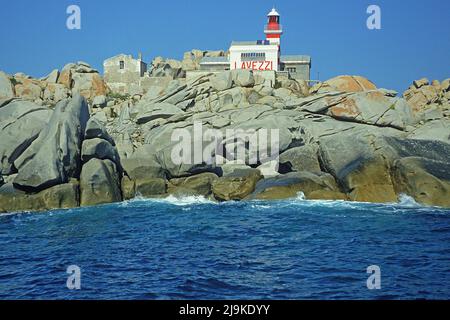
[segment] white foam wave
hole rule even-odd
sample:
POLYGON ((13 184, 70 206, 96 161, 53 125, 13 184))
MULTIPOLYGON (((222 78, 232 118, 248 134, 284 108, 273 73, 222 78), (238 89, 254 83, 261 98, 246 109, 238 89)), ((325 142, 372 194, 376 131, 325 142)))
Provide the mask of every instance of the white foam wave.
POLYGON ((194 204, 215 204, 217 203, 213 201, 208 199, 203 196, 186 196, 178 197, 171 195, 170 194, 167 198, 161 199, 165 202, 173 204, 182 206, 194 204))
POLYGON ((153 199, 153 201, 160 202, 169 203, 174 205, 183 206, 191 205, 196 204, 215 204, 217 203, 213 201, 208 199, 203 196, 179 196, 169 195, 168 197, 159 199, 153 199))
POLYGON ((333 200, 311 200, 307 199, 303 192, 299 192, 296 198, 290 199, 290 203, 294 204, 298 204, 310 206, 319 206, 332 207, 336 206, 343 207, 351 209, 361 209, 361 206, 396 206, 404 208, 426 208, 427 206, 417 203, 414 198, 406 194, 399 194, 398 202, 394 203, 377 203, 357 201, 333 200))
POLYGON ((300 191, 300 192, 297 193, 296 201, 297 200, 303 201, 306 200, 306 197, 304 193, 300 191))
POLYGON ((405 207, 422 207, 424 206, 416 202, 414 198, 406 194, 400 194, 399 196, 398 203, 400 206, 405 207))

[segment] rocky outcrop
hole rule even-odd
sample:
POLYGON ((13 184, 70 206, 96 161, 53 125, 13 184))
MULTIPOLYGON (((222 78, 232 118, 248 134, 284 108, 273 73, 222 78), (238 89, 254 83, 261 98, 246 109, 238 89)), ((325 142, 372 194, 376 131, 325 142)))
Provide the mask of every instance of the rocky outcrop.
POLYGON ((94 158, 90 160, 85 164, 83 166, 80 178, 80 206, 88 206, 114 202, 118 202, 122 200, 122 195, 120 187, 120 179, 117 173, 117 169, 115 163, 110 160, 102 160, 94 158))
POLYGON ((235 170, 234 172, 227 176, 222 177, 214 181, 212 185, 212 189, 214 196, 217 200, 223 201, 236 200, 241 200, 245 198, 249 195, 255 190, 256 184, 262 177, 261 173, 255 169, 246 169, 242 170, 235 170))
POLYGON ((85 163, 94 158, 102 160, 106 160, 106 159, 110 160, 116 164, 116 165, 120 166, 120 158, 116 148, 112 144, 106 140, 99 138, 94 138, 92 139, 88 139, 84 140, 82 146, 81 158, 84 164, 85 163))
POLYGON ((149 198, 166 194, 167 188, 167 184, 165 179, 159 178, 139 178, 134 181, 135 187, 135 195, 149 198))
POLYGON ((217 175, 213 173, 201 173, 203 174, 194 175, 189 177, 183 178, 176 178, 169 181, 167 193, 179 196, 200 195, 208 197, 212 194, 212 186, 214 182, 218 179, 217 175))
POLYGON ((173 79, 185 77, 185 70, 183 69, 182 62, 172 59, 165 59, 161 57, 156 57, 152 62, 149 68, 149 75, 152 77, 169 77, 173 79))
POLYGON ((0 71, 0 99, 4 99, 11 98, 15 96, 14 91, 14 89, 10 79, 7 74, 3 73, 5 72, 0 71))
POLYGON ((44 91, 43 84, 41 81, 24 77, 15 76, 15 80, 19 83, 15 85, 15 92, 17 96, 22 98, 28 100, 36 102, 43 101, 43 95, 44 91))
POLYGON ((374 83, 364 77, 358 76, 342 75, 344 76, 338 76, 334 78, 328 80, 322 83, 318 83, 310 89, 310 93, 314 94, 321 93, 338 91, 339 92, 345 92, 350 93, 368 91, 376 90, 377 88, 374 83))
POLYGON ((367 79, 363 77, 359 76, 351 76, 345 75, 347 76, 339 76, 328 80, 324 83, 331 87, 333 91, 350 92, 357 92, 375 90, 377 89, 374 83, 367 79))
POLYGON ((2 160, 2 185, 0 189, 0 211, 41 210, 75 207, 80 205, 90 205, 123 200, 120 185, 122 171, 119 157, 113 140, 104 127, 94 119, 89 120, 89 113, 86 99, 77 94, 71 99, 62 100, 53 111, 27 101, 15 100, 0 108, 2 119, 0 132, 6 144, 1 144, 2 160))
POLYGON ((71 89, 72 94, 78 93, 86 98, 91 100, 97 96, 104 96, 108 93, 108 88, 99 74, 97 70, 91 68, 89 64, 81 62, 76 63, 78 64, 69 64, 65 66, 61 72, 60 79, 61 83, 65 84, 69 88, 71 89))
POLYGON ((49 210, 59 208, 65 209, 79 206, 79 190, 77 181, 71 181, 71 182, 54 186, 35 194, 30 194, 17 189, 10 183, 0 186, 0 212, 30 211, 36 211, 49 210))
POLYGON ((347 198, 345 194, 340 191, 333 176, 329 174, 321 172, 312 173, 305 171, 298 172, 293 172, 268 179, 262 180, 258 182, 253 193, 249 198, 252 199, 269 200, 295 198, 301 195, 309 199, 338 200, 346 200, 347 198))
POLYGON ((302 171, 313 172, 320 172, 321 170, 319 161, 318 156, 318 146, 315 144, 309 144, 311 145, 306 145, 289 149, 281 154, 279 158, 280 172, 284 173, 293 171, 298 172, 302 171))
POLYGON ((124 200, 128 200, 137 197, 144 197, 149 198, 160 197, 167 194, 167 181, 162 178, 158 178, 140 177, 136 179, 132 179, 125 175, 122 180, 122 188, 123 196, 124 200))
POLYGON ((303 101, 302 100, 296 101, 301 109, 309 112, 325 114, 330 116, 339 120, 356 122, 384 127, 387 126, 402 130, 405 130, 407 126, 413 125, 416 121, 409 105, 403 99, 392 97, 387 91, 374 90, 376 91, 368 91, 353 93, 337 93, 337 92, 320 95, 314 99, 313 96, 303 101))
POLYGON ((51 105, 58 103, 58 102, 71 96, 71 92, 69 88, 68 88, 62 84, 54 83, 48 83, 44 90, 43 95, 43 100, 51 105))
POLYGON ((181 61, 159 57, 154 58, 149 67, 149 75, 152 77, 166 77, 174 79, 184 78, 187 71, 200 70, 200 61, 205 57, 218 57, 225 56, 225 52, 220 50, 218 51, 208 51, 202 50, 195 49, 184 53, 183 60, 181 61))
POLYGON ((33 191, 40 191, 55 185, 66 183, 71 178, 78 178, 81 168, 80 151, 81 144, 84 138, 84 132, 89 116, 88 108, 84 98, 78 95, 72 99, 61 101, 56 107, 50 119, 48 124, 40 133, 36 140, 15 160, 14 164, 18 171, 18 175, 14 181, 14 186, 22 190, 33 191))
MULTIPOLYGON (((217 190, 226 186, 220 183, 237 169, 251 168, 246 164, 223 164, 220 171, 204 165, 173 165, 170 156, 175 144, 170 143, 171 133, 178 128, 185 128, 193 136, 193 123, 201 121, 204 129, 219 129, 223 134, 223 148, 231 150, 238 144, 225 138, 225 129, 278 129, 280 136, 280 165, 277 172, 269 165, 272 176, 281 174, 280 180, 290 172, 330 173, 336 181, 337 188, 314 190, 308 193, 309 198, 348 199, 359 201, 389 202, 396 201, 398 194, 395 188, 391 171, 394 161, 403 157, 382 137, 396 137, 403 139, 415 132, 417 138, 427 132, 418 121, 409 105, 393 91, 378 89, 369 81, 359 77, 341 77, 332 80, 323 87, 322 93, 304 94, 292 84, 285 81, 274 88, 259 85, 250 71, 235 71, 203 76, 187 84, 173 82, 167 89, 142 100, 138 110, 145 104, 149 106, 169 101, 173 102, 168 110, 179 104, 185 107, 179 112, 151 119, 147 122, 138 124, 144 133, 143 142, 154 155, 152 168, 158 168, 157 172, 163 171, 169 179, 186 176, 190 176, 209 171, 219 175, 216 185, 217 199, 241 199, 249 196, 233 195, 232 191, 221 193, 217 190), (334 159, 347 159, 340 165, 334 159), (240 74, 243 81, 237 80, 240 74)), ((231 190, 240 183, 238 179, 226 187, 231 190)), ((258 163, 258 168, 262 171, 268 169, 258 163)), ((138 111, 134 121, 141 122, 138 111)), ((168 182, 168 191, 173 189, 168 182)), ((265 181, 269 177, 266 170, 265 181)), ((248 158, 252 155, 249 149, 248 158)))
POLYGON ((103 108, 107 106, 107 101, 108 103, 106 96, 102 95, 96 95, 92 101, 92 107, 95 108, 103 108))
POLYGON ((395 184, 395 189, 397 193, 403 193, 411 196, 421 203, 428 205, 440 206, 445 207, 450 207, 450 162, 445 162, 433 160, 421 157, 407 157, 394 161, 393 172, 395 184))
POLYGON ((211 86, 217 91, 222 91, 227 90, 231 88, 233 84, 233 76, 231 72, 223 72, 215 75, 211 77, 210 82, 211 82, 211 86))
POLYGON ((234 82, 237 86, 244 87, 253 87, 255 83, 255 78, 254 80, 253 72, 248 70, 243 70, 237 69, 239 70, 233 70, 232 73, 232 77, 234 82))
POLYGON ((46 76, 40 79, 42 81, 46 81, 48 83, 57 83, 59 77, 59 73, 60 74, 58 69, 54 69, 46 76))
POLYGON ((137 124, 144 124, 150 121, 160 119, 166 119, 178 114, 182 114, 184 112, 174 105, 169 103, 154 103, 156 104, 146 106, 144 110, 138 114, 137 119, 137 124))
MULTIPOLYGON (((296 198, 380 202, 396 202, 400 194, 406 193, 422 204, 449 206, 445 196, 448 191, 448 164, 450 157, 450 125, 447 110, 449 81, 437 82, 415 81, 410 93, 401 98, 393 91, 377 88, 367 79, 355 76, 340 76, 310 88, 304 83, 280 76, 275 83, 252 71, 238 70, 212 74, 204 73, 196 78, 185 80, 177 72, 167 85, 153 87, 141 97, 125 97, 94 90, 92 78, 98 73, 87 64, 81 63, 67 65, 60 73, 54 72, 43 79, 36 80, 22 74, 13 75, 20 92, 32 84, 41 87, 40 98, 31 91, 28 101, 11 98, 0 99, 0 153, 1 157, 0 210, 35 210, 64 207, 69 203, 83 206, 120 201, 137 197, 154 197, 200 195, 217 201, 296 198), (426 90, 434 90, 438 93, 419 106, 413 95, 426 95, 426 90), (36 100, 59 99, 66 94, 74 98, 65 98, 54 107, 36 100), (75 91, 84 94, 92 104, 90 110, 85 99, 75 91), (55 194, 54 200, 47 200, 51 191, 55 194), (59 85, 67 91, 57 92, 59 85), (34 198, 35 205, 26 204, 34 198)), ((172 65, 171 70, 197 67, 198 61, 208 53, 194 50, 180 63, 166 59, 154 59, 155 66, 172 65)))
POLYGON ((93 117, 91 117, 87 123, 86 125, 85 134, 85 139, 93 139, 97 138, 102 139, 107 141, 112 145, 114 146, 115 144, 114 140, 112 138, 109 134, 106 129, 100 121, 93 117))
POLYGON ((414 111, 419 111, 427 105, 437 101, 438 99, 438 93, 437 88, 431 86, 428 80, 424 78, 420 80, 414 81, 413 85, 406 91, 405 91, 403 95, 408 102, 413 108, 414 111))
POLYGON ((0 99, 16 97, 24 99, 35 103, 39 105, 52 106, 63 100, 75 95, 80 94, 90 101, 94 100, 97 96, 104 97, 109 93, 109 90, 99 73, 88 64, 84 62, 68 63, 60 72, 56 69, 41 79, 35 79, 23 73, 17 73, 11 77, 0 71, 0 99))
POLYGON ((450 118, 441 118, 443 119, 438 119, 425 122, 423 124, 416 127, 409 132, 408 138, 412 139, 423 140, 436 140, 448 143, 450 144, 450 118))
POLYGON ((123 171, 119 155, 115 143, 102 124, 98 122, 95 118, 91 118, 87 123, 85 129, 84 139, 81 150, 81 159, 83 164, 80 179, 81 205, 84 206, 115 202, 122 201, 122 195, 121 184, 123 171))
POLYGON ((185 71, 199 70, 200 68, 200 62, 203 57, 218 57, 225 56, 225 52, 220 50, 218 51, 207 51, 195 49, 194 49, 189 52, 185 52, 184 55, 182 63, 182 69, 185 71))
POLYGON ((10 175, 18 172, 14 164, 16 160, 31 144, 35 140, 42 130, 47 124, 53 112, 48 109, 27 101, 15 100, 0 108, 0 161, 0 171, 5 175, 10 175))
POLYGON ((441 84, 439 81, 435 80, 431 82, 428 79, 424 78, 419 80, 414 81, 412 85, 403 94, 403 96, 416 114, 420 120, 426 121, 444 117, 445 116, 450 117, 450 79, 446 79, 441 84), (429 119, 431 110, 434 119, 429 119))

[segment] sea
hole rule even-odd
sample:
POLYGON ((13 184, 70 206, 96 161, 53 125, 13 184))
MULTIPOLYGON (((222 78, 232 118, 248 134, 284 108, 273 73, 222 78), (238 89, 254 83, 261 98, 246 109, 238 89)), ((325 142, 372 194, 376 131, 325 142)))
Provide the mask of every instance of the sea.
POLYGON ((450 299, 450 210, 419 205, 410 197, 402 196, 397 204, 375 204, 338 201, 307 201, 300 193, 297 198, 280 201, 251 201, 216 203, 201 197, 150 199, 139 198, 124 202, 92 207, 34 213, 26 212, 0 215, 0 299, 130 299, 149 300, 195 299, 210 300, 214 299, 335 300, 383 300, 450 299))

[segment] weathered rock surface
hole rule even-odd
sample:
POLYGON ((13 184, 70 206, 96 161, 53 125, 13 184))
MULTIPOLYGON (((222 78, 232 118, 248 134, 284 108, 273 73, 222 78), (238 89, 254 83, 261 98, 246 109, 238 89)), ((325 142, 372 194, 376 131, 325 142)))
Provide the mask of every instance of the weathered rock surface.
POLYGON ((377 89, 374 83, 364 77, 358 76, 342 75, 328 80, 324 82, 317 83, 309 89, 309 94, 313 95, 326 93, 331 92, 340 92, 351 93, 375 90, 377 89))
POLYGON ((79 206, 79 189, 78 182, 71 182, 54 186, 35 194, 29 194, 17 189, 15 189, 11 183, 0 186, 0 212, 11 212, 28 210, 35 211, 71 208, 79 206))
POLYGON ((57 82, 59 75, 59 70, 57 69, 55 69, 49 73, 49 74, 40 80, 45 81, 49 83, 57 83, 57 82))
POLYGON ((356 93, 341 95, 328 99, 323 100, 319 100, 304 106, 303 109, 311 112, 324 113, 339 120, 357 122, 380 126, 388 126, 403 130, 409 125, 414 124, 415 120, 410 107, 403 99, 395 98, 388 96, 382 91, 367 91, 356 93))
POLYGON ((147 197, 151 197, 158 196, 166 194, 167 189, 166 180, 161 178, 140 178, 135 180, 135 194, 138 196, 147 197))
POLYGON ((203 174, 194 175, 189 177, 183 178, 176 178, 169 181, 167 193, 178 196, 201 195, 206 197, 212 194, 212 186, 213 182, 217 180, 218 176, 213 173, 201 173, 203 174))
POLYGON ((232 77, 235 84, 241 87, 251 87, 255 84, 255 80, 253 74, 253 72, 249 70, 245 70, 237 69, 230 72, 232 73, 232 77))
POLYGON ((123 199, 126 200, 132 199, 136 197, 145 197, 149 198, 154 197, 160 197, 166 195, 167 189, 167 184, 165 179, 159 178, 148 178, 144 177, 133 180, 126 176, 124 176, 122 180, 122 189, 123 199))
POLYGON ((94 97, 94 99, 92 101, 92 106, 95 107, 103 108, 107 106, 107 101, 106 96, 102 95, 101 95, 94 97))
POLYGON ((437 161, 425 158, 417 157, 407 157, 395 161, 393 168, 393 172, 395 184, 396 193, 403 193, 413 197, 417 201, 422 204, 446 207, 450 207, 450 162, 437 161))
POLYGON ((363 136, 355 136, 351 134, 340 134, 335 139, 331 138, 321 140, 320 145, 320 157, 324 168, 335 177, 344 192, 349 194, 351 200, 358 201, 387 202, 395 202, 397 198, 393 186, 390 176, 389 164, 382 155, 378 154, 374 146, 377 141, 376 138, 369 135, 363 136))
MULTIPOLYGON (((18 73, 11 77, 0 71, 0 99, 17 97, 43 105, 52 107, 57 103, 72 96, 80 94, 90 101, 96 98, 95 106, 99 106, 99 101, 100 97, 105 97, 109 90, 98 71, 93 69, 86 62, 80 62, 76 63, 68 63, 60 72, 56 69, 41 79, 35 79, 22 73, 18 73)), ((100 105, 105 106, 105 102, 100 105)))
POLYGON ((137 124, 143 124, 153 120, 160 119, 166 119, 171 117, 177 114, 183 113, 183 111, 174 105, 167 103, 157 103, 150 106, 145 110, 137 116, 137 124))
POLYGON ((93 117, 91 117, 88 121, 86 125, 85 135, 85 139, 90 139, 99 138, 107 141, 112 145, 114 146, 115 144, 114 140, 112 138, 109 134, 106 129, 103 125, 97 118, 93 117))
POLYGON ((131 179, 135 180, 139 178, 165 178, 166 173, 163 167, 158 163, 155 152, 149 145, 143 145, 136 150, 130 158, 121 159, 121 163, 126 173, 131 179))
POLYGON ((43 95, 43 89, 40 82, 36 80, 30 79, 21 79, 20 83, 15 85, 15 92, 17 96, 27 100, 36 101, 44 96, 43 95))
POLYGON ((45 89, 44 90, 43 97, 44 101, 46 101, 52 104, 55 104, 64 99, 68 98, 71 94, 69 88, 65 87, 63 84, 53 83, 48 83, 45 89))
POLYGON ((233 76, 231 72, 223 72, 212 76, 210 81, 212 86, 215 90, 220 91, 226 90, 231 88, 233 83, 233 76))
POLYGON ((80 206, 88 206, 122 201, 122 195, 120 187, 120 179, 117 173, 116 165, 111 160, 102 160, 93 158, 83 165, 80 177, 80 206))
POLYGON ((444 119, 434 120, 430 121, 419 127, 415 129, 409 133, 408 138, 412 139, 427 140, 437 140, 448 143, 450 144, 450 118, 442 118, 444 119))
POLYGON ((14 91, 14 89, 10 79, 9 79, 8 75, 1 71, 0 72, 0 99, 11 98, 15 96, 14 91))
POLYGON ((79 62, 77 64, 71 63, 67 64, 62 70, 58 80, 58 83, 65 85, 65 87, 70 89, 73 95, 77 94, 77 93, 83 96, 87 99, 92 99, 98 96, 106 96, 108 89, 106 85, 96 69, 92 69, 87 63, 79 62))
POLYGON ((297 197, 301 193, 307 197, 305 198, 329 200, 342 200, 346 199, 345 194, 340 191, 333 177, 329 174, 321 172, 312 173, 310 172, 303 171, 299 172, 294 172, 272 178, 259 181, 256 186, 255 190, 249 198, 254 199, 268 200, 293 198, 297 197))
POLYGON ((185 70, 183 70, 181 62, 173 59, 165 59, 161 57, 156 57, 152 62, 149 71, 150 76, 155 77, 169 77, 173 79, 180 78, 185 76, 185 70))
POLYGON ((412 108, 415 113, 420 113, 426 110, 431 107, 436 107, 442 110, 450 108, 450 102, 449 87, 450 79, 447 79, 440 83, 436 80, 430 83, 428 79, 424 78, 419 80, 414 81, 410 88, 404 92, 403 96, 412 108))
POLYGON ((225 52, 221 50, 217 51, 211 51, 194 49, 189 52, 185 52, 184 55, 183 60, 181 63, 182 69, 185 71, 199 70, 200 68, 200 62, 203 57, 218 57, 225 56, 225 52))
POLYGON ((350 76, 346 75, 344 76, 339 76, 325 81, 325 84, 331 87, 333 91, 352 92, 359 92, 363 91, 376 90, 376 86, 372 82, 365 78, 360 76, 350 76))
POLYGON ((245 198, 255 190, 256 183, 263 178, 259 170, 253 169, 246 169, 244 170, 236 170, 231 174, 225 177, 221 177, 213 182, 212 189, 215 198, 221 201, 237 200, 241 200, 245 198))
POLYGON ((88 139, 83 141, 82 148, 81 158, 84 163, 94 158, 104 160, 108 159, 115 163, 120 168, 120 159, 117 151, 115 147, 111 145, 111 143, 105 140, 98 138, 94 138, 92 139, 88 139))
POLYGON ((53 111, 27 101, 16 100, 0 108, 0 161, 0 171, 5 175, 9 175, 17 172, 14 162, 31 144, 37 137, 41 131, 47 124, 53 111))
POLYGON ((141 92, 133 97, 110 93, 97 71, 84 62, 70 64, 40 80, 21 74, 6 77, 9 83, 14 83, 13 96, 0 97, 0 189, 5 190, 2 197, 3 211, 24 210, 64 206, 68 203, 86 205, 113 202, 138 196, 149 197, 200 195, 219 201, 257 199, 282 199, 305 195, 306 199, 320 199, 383 202, 396 202, 400 193, 406 193, 422 204, 449 206, 445 196, 448 192, 450 148, 450 78, 441 82, 423 79, 414 82, 401 99, 393 90, 379 89, 367 79, 356 76, 340 76, 309 88, 306 82, 298 81, 279 75, 275 82, 265 76, 246 70, 229 71, 215 74, 207 73, 188 79, 183 78, 187 70, 198 70, 200 60, 206 56, 223 56, 224 52, 194 50, 186 54, 182 62, 170 59, 156 58, 149 73, 166 80, 158 82, 145 93, 141 92), (85 96, 91 104, 91 117, 86 103, 76 92, 85 96), (55 193, 54 200, 41 200, 48 192, 55 193), (14 98, 16 91, 28 102, 14 98), (27 203, 28 199, 36 199, 36 207, 27 203), (72 192, 67 191, 70 183, 76 186, 72 192))
POLYGON ((60 102, 56 107, 50 119, 48 124, 40 133, 37 139, 32 142, 31 146, 22 153, 20 157, 15 160, 14 165, 18 169, 19 173, 14 182, 15 187, 28 191, 40 191, 52 186, 68 182, 70 178, 78 178, 81 169, 80 148, 89 114, 86 102, 81 96, 77 95, 71 99, 60 102))
POLYGON ((320 164, 318 158, 318 146, 314 144, 289 149, 280 155, 279 161, 282 173, 286 173, 292 171, 298 171, 321 172, 320 164))

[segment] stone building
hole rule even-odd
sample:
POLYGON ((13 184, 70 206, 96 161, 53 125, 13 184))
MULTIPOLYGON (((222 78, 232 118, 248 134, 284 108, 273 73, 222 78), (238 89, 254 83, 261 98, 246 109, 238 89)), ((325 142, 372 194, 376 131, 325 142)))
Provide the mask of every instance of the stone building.
POLYGON ((291 78, 298 80, 310 80, 311 58, 310 56, 302 55, 281 55, 280 60, 280 69, 288 73, 291 78))
POLYGON ((134 59, 132 55, 120 54, 105 60, 103 64, 104 70, 104 79, 113 92, 130 93, 141 91, 140 86, 141 79, 147 74, 147 64, 142 60, 142 56, 140 53, 137 59, 134 59))

